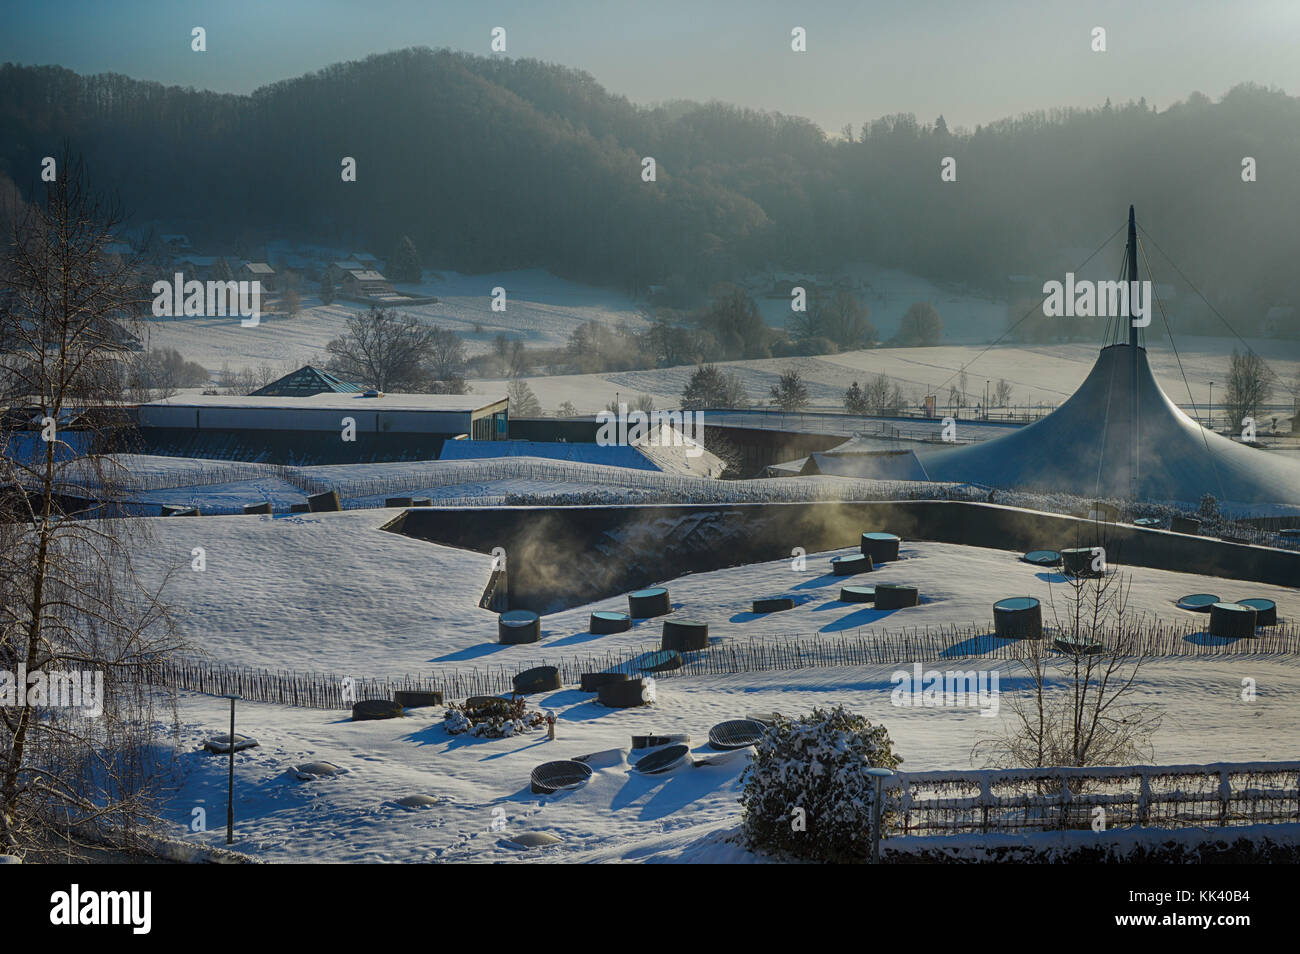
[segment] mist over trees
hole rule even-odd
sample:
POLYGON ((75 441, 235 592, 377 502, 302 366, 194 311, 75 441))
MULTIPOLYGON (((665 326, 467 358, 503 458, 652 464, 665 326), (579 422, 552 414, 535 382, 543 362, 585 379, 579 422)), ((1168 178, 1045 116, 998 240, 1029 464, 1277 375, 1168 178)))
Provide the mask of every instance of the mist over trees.
MULTIPOLYGON (((418 48, 335 65, 243 95, 219 94, 106 75, 84 77, 58 67, 0 66, 0 169, 26 190, 53 143, 67 137, 142 221, 161 220, 214 241, 286 238, 400 249, 404 276, 421 263, 471 272, 540 267, 567 278, 643 291, 651 284, 699 293, 757 267, 827 270, 849 261, 870 261, 1000 294, 1009 274, 1056 274, 1071 264, 1062 251, 1096 246, 1119 225, 1130 201, 1155 241, 1245 334, 1272 304, 1295 299, 1289 269, 1300 246, 1295 214, 1300 192, 1300 99, 1246 83, 1214 101, 1198 92, 1158 110, 1144 102, 1036 112, 967 130, 902 114, 866 119, 852 139, 830 138, 809 120, 709 102, 640 107, 607 92, 588 73, 543 63, 418 48), (956 182, 939 181, 940 161, 951 155, 957 162, 956 182), (640 160, 655 157, 658 181, 642 182, 640 160), (356 182, 340 181, 342 158, 356 159, 356 182), (1242 182, 1242 160, 1257 159, 1257 182, 1242 182)), ((1148 252, 1163 281, 1177 278, 1153 245, 1148 252)))
POLYGON ((813 294, 808 310, 794 315, 790 322, 790 333, 794 342, 811 345, 807 353, 828 353, 837 350, 852 350, 869 346, 876 341, 878 332, 869 317, 869 309, 852 293, 839 289, 832 295, 813 294))
POLYGON ((931 304, 919 302, 911 305, 901 318, 896 342, 903 346, 933 346, 938 344, 942 336, 943 330, 941 318, 937 311, 931 304))

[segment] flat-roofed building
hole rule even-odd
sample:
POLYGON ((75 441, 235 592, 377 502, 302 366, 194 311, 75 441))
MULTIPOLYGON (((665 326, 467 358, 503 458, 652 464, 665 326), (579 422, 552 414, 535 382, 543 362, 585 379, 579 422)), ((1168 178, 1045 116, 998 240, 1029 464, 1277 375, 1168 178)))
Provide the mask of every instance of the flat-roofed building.
POLYGON ((143 404, 138 409, 138 421, 145 454, 283 463, 351 463, 438 459, 444 441, 464 436, 476 440, 502 440, 508 435, 508 398, 504 395, 461 395, 349 393, 330 390, 306 396, 223 396, 217 395, 179 396, 143 404))

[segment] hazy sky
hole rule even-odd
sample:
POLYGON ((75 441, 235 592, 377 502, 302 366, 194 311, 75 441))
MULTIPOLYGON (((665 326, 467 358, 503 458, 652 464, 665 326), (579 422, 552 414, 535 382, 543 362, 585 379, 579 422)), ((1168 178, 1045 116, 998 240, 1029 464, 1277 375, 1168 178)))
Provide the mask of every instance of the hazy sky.
POLYGON ((1139 98, 1161 108, 1197 89, 1215 98, 1242 80, 1300 92, 1300 0, 867 0, 863 2, 746 0, 481 0, 454 3, 432 0, 0 0, 0 61, 58 65, 84 73, 115 72, 171 84, 241 93, 339 61, 421 44, 488 54, 491 28, 506 27, 509 56, 536 58, 587 70, 606 88, 641 103, 683 98, 721 101, 810 117, 830 132, 888 113, 913 112, 924 122, 944 114, 950 126, 969 126, 1032 109, 1139 98), (207 29, 207 53, 190 51, 192 27, 207 29), (791 28, 806 28, 808 52, 791 52, 791 28), (1091 52, 1091 30, 1106 28, 1108 52, 1091 52))

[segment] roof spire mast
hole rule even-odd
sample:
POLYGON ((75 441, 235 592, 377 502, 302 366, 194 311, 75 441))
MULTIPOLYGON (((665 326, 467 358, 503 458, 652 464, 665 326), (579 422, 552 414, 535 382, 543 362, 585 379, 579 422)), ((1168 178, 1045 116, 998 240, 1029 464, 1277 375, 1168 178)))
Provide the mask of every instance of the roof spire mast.
POLYGON ((1130 204, 1128 222, 1127 259, 1127 277, 1129 282, 1128 307, 1130 359, 1131 366, 1130 385, 1130 497, 1136 500, 1138 487, 1139 443, 1138 388, 1139 375, 1138 356, 1138 328, 1133 316, 1139 292, 1137 254, 1137 241, 1134 206, 1130 204))

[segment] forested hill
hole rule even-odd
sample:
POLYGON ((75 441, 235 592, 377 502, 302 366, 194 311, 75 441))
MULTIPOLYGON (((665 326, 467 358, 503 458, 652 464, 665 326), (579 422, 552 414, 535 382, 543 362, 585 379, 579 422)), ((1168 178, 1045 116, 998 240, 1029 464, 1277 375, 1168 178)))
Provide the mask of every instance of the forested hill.
POLYGON ((204 245, 244 237, 255 243, 277 236, 364 243, 382 254, 409 234, 428 263, 470 271, 540 266, 574 279, 636 287, 671 279, 699 287, 757 265, 821 269, 852 259, 901 266, 930 277, 999 289, 1007 274, 1059 272, 1061 249, 1093 247, 1121 224, 1131 201, 1145 226, 1195 281, 1250 315, 1274 303, 1297 303, 1293 265, 1300 251, 1300 105, 1295 97, 1245 84, 1214 101, 1198 93, 1158 112, 1144 102, 1029 115, 966 131, 904 114, 866 121, 848 141, 803 119, 715 104, 678 103, 646 108, 611 94, 585 73, 536 61, 478 57, 444 50, 409 49, 336 65, 241 96, 162 86, 117 75, 81 76, 57 67, 0 66, 0 168, 25 191, 36 178, 41 156, 55 154, 64 139, 85 156, 95 181, 115 187, 136 220, 158 219, 189 228, 204 245), (957 159, 957 182, 940 182, 942 157, 957 159), (340 181, 341 159, 356 157, 358 181, 340 181), (1242 182, 1242 159, 1258 162, 1258 182, 1242 182), (643 183, 641 159, 657 161, 657 182, 643 183))

